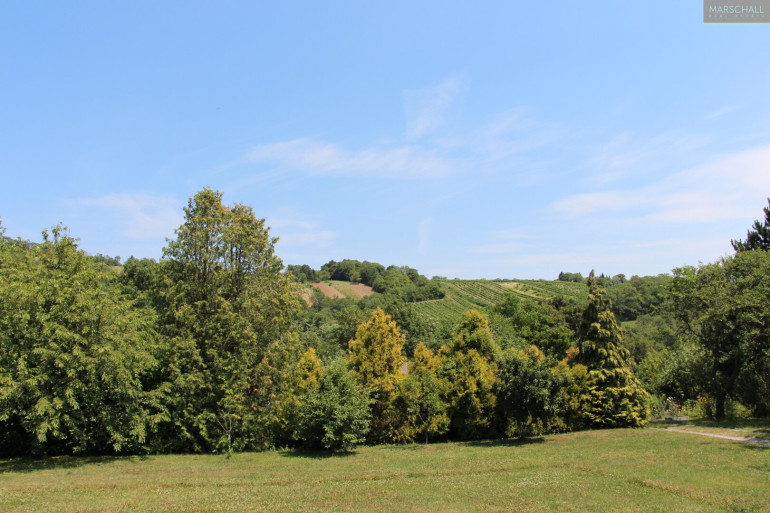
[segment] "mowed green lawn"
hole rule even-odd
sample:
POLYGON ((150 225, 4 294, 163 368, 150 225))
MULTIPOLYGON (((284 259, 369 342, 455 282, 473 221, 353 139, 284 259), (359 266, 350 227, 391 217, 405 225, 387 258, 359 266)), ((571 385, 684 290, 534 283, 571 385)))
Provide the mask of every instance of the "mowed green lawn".
POLYGON ((194 455, 106 458, 66 458, 0 461, 0 512, 141 511, 352 511, 470 512, 474 511, 677 512, 713 511, 770 512, 770 447, 648 429, 597 431, 549 436, 522 444, 506 441, 404 446, 365 447, 346 455, 327 456, 278 451, 262 453, 235 454, 230 460, 220 455, 194 455))

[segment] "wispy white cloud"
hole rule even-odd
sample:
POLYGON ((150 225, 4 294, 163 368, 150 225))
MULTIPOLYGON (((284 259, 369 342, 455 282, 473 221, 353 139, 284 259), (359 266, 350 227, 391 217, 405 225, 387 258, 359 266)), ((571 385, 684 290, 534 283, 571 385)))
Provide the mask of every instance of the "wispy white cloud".
POLYGON ((642 139, 627 132, 616 135, 608 142, 591 151, 592 155, 583 167, 585 174, 584 182, 598 187, 630 177, 655 177, 658 171, 669 171, 671 166, 680 166, 689 165, 686 159, 708 145, 711 140, 708 136, 675 132, 666 132, 648 139, 642 139))
POLYGON ((318 222, 310 221, 304 218, 293 209, 286 208, 281 210, 274 215, 267 218, 267 223, 271 229, 271 235, 278 236, 279 240, 277 246, 281 257, 285 259, 295 259, 300 255, 310 256, 319 251, 332 246, 337 237, 337 233, 320 227, 318 222))
POLYGON ((539 182, 547 173, 541 168, 535 173, 526 173, 523 168, 534 169, 531 159, 525 161, 527 154, 553 144, 562 134, 562 130, 537 118, 524 109, 511 109, 503 112, 487 123, 450 128, 451 122, 457 118, 457 107, 469 85, 468 75, 458 74, 445 79, 436 85, 404 93, 407 113, 407 131, 405 140, 386 138, 357 148, 315 138, 303 137, 257 145, 246 152, 242 159, 261 168, 260 178, 293 172, 311 176, 379 177, 397 179, 437 179, 471 172, 492 175, 501 172, 511 174, 521 171, 522 176, 536 176, 539 182))
POLYGON ((501 160, 533 151, 555 142, 562 133, 561 128, 538 119, 523 109, 512 109, 499 115, 496 119, 481 127, 474 135, 471 140, 475 148, 489 160, 501 160))
POLYGON ((452 108, 456 106, 462 95, 468 88, 469 77, 463 73, 447 78, 438 84, 426 88, 404 91, 404 98, 406 110, 407 126, 406 134, 408 139, 416 139, 441 129, 450 115, 452 108))
POLYGON ((91 198, 83 198, 72 202, 77 205, 90 207, 102 210, 105 216, 114 218, 115 222, 122 226, 120 232, 123 237, 134 239, 150 239, 173 236, 174 230, 183 222, 181 205, 174 197, 166 195, 134 194, 122 194, 114 193, 91 198))
POLYGON ((433 178, 446 175, 456 168, 457 164, 444 158, 432 151, 416 146, 404 146, 392 148, 368 148, 361 150, 350 150, 333 143, 304 138, 265 144, 252 148, 247 154, 247 159, 254 163, 269 164, 300 171, 313 175, 340 175, 370 177, 374 176, 398 178, 433 178))
POLYGON ((704 116, 703 120, 709 120, 717 118, 738 110, 739 106, 726 106, 711 112, 705 116, 704 116))
POLYGON ((643 195, 638 194, 638 191, 617 190, 612 191, 584 193, 573 195, 552 204, 552 209, 558 213, 569 216, 583 216, 599 212, 603 213, 607 213, 630 209, 642 205, 648 205, 653 199, 643 195))
POLYGON ((770 188, 770 145, 716 157, 707 162, 672 174, 640 187, 578 194, 555 202, 551 207, 554 211, 563 215, 580 217, 594 214, 602 216, 617 215, 621 212, 652 221, 681 222, 703 222, 750 218, 756 208, 754 204, 757 197, 765 195, 770 188))

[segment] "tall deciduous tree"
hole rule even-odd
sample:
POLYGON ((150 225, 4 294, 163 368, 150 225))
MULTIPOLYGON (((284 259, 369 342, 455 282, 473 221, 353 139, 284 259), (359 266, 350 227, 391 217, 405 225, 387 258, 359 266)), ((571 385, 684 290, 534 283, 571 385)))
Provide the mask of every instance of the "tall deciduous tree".
POLYGON ((589 302, 583 313, 579 334, 579 353, 576 358, 576 363, 585 365, 588 369, 587 389, 582 400, 583 417, 590 427, 638 427, 644 425, 648 418, 647 404, 649 400, 649 395, 634 374, 630 365, 630 353, 622 344, 621 330, 611 310, 611 304, 604 290, 598 286, 592 271, 588 278, 589 302))
POLYGON ((20 454, 131 451, 141 446, 152 428, 163 416, 155 391, 145 387, 144 381, 157 364, 151 350, 155 343, 151 312, 137 308, 121 294, 114 274, 85 255, 63 227, 59 226, 44 234, 44 242, 38 246, 0 239, 0 389, 0 441, 5 449, 20 454))
POLYGON ((672 296, 675 314, 686 331, 707 350, 710 356, 711 373, 708 389, 715 400, 716 418, 724 418, 726 400, 731 397, 740 398, 759 413, 766 413, 770 408, 770 303, 770 253, 765 251, 744 251, 711 264, 675 269, 672 296))
POLYGON ((193 450, 209 450, 224 447, 228 430, 248 448, 267 440, 269 435, 244 432, 265 424, 257 418, 274 405, 278 385, 274 377, 281 362, 272 361, 268 350, 276 341, 286 340, 285 335, 298 303, 287 276, 281 273, 283 264, 273 251, 277 239, 270 236, 264 220, 256 218, 251 208, 240 204, 230 207, 223 205, 221 193, 206 188, 190 199, 185 210, 185 220, 165 249, 162 264, 162 329, 168 340, 165 358, 171 390, 169 397, 172 416, 165 439, 180 441, 174 449, 193 450), (232 429, 223 429, 222 425, 233 425, 232 429))
POLYGON ((744 360, 737 384, 739 397, 743 404, 752 408, 755 415, 766 416, 770 413, 770 251, 753 251, 735 255, 730 266, 730 275, 737 288, 736 300, 738 311, 737 319, 741 328, 740 344, 744 360))

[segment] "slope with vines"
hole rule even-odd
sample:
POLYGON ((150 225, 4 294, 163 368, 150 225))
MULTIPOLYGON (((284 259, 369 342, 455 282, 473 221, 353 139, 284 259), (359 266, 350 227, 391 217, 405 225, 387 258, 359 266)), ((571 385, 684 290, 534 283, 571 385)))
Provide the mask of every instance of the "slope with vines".
POLYGON ((460 319, 463 312, 472 309, 479 309, 493 306, 504 300, 507 295, 512 294, 524 301, 546 301, 554 297, 560 296, 570 300, 582 301, 585 296, 585 285, 577 283, 536 280, 508 280, 504 281, 488 280, 448 280, 440 282, 447 296, 442 299, 415 303, 414 307, 421 313, 440 322, 445 321, 454 322, 460 319))

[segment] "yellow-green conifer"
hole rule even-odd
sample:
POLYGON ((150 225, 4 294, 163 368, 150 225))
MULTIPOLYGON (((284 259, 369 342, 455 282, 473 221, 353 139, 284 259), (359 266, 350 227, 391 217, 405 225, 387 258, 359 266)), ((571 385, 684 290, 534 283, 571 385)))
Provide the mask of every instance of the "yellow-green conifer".
POLYGON ((368 390, 373 401, 372 407, 373 423, 370 438, 374 440, 392 439, 401 421, 394 404, 400 383, 406 376, 402 369, 406 360, 402 354, 405 338, 392 318, 378 307, 372 314, 369 320, 362 323, 357 330, 355 336, 349 343, 348 364, 359 384, 368 390))

